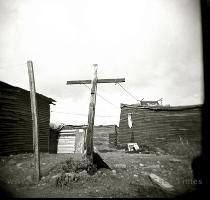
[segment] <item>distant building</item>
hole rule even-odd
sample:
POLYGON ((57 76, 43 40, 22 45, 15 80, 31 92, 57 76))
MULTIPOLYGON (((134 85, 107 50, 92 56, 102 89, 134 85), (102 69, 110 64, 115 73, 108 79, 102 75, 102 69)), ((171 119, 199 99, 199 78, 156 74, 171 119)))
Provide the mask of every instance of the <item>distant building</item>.
MULTIPOLYGON (((31 105, 30 96, 30 92, 21 88, 10 85, 6 83, 0 81, 0 155, 6 155, 19 153, 24 152, 33 152, 33 145, 32 122, 31 105)), ((53 104, 54 100, 43 95, 37 93, 36 97, 37 97, 38 126, 39 130, 39 147, 41 152, 48 152, 49 144, 48 138, 49 136, 50 112, 50 104, 53 104)))
POLYGON ((143 106, 159 106, 160 105, 158 101, 140 101, 140 105, 143 106))
POLYGON ((169 106, 145 106, 137 104, 127 105, 129 104, 121 104, 121 111, 119 127, 119 132, 117 137, 117 141, 118 145, 122 145, 126 144, 130 142, 136 142, 140 145, 146 145, 156 147, 163 149, 167 149, 171 143, 172 144, 182 143, 185 145, 189 144, 199 146, 201 142, 202 109, 202 105, 182 106, 171 107, 169 106))

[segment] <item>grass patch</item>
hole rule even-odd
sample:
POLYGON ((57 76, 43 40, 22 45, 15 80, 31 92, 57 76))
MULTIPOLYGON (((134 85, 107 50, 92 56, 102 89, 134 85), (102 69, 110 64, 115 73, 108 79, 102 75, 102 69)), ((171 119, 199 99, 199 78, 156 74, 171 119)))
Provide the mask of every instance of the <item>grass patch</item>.
POLYGON ((81 179, 85 179, 90 178, 90 175, 93 175, 97 170, 96 164, 95 166, 93 163, 93 165, 89 163, 90 162, 86 159, 78 160, 74 160, 73 158, 69 158, 69 159, 65 161, 65 163, 61 165, 62 170, 61 175, 57 177, 56 182, 56 186, 62 187, 68 187, 72 186, 72 183, 76 182, 81 179))
POLYGON ((185 144, 177 143, 173 142, 175 143, 170 143, 165 145, 164 147, 165 151, 169 153, 169 154, 181 156, 185 156, 191 159, 192 158, 193 158, 199 155, 201 151, 200 147, 198 146, 200 145, 192 144, 185 144))
POLYGON ((73 158, 69 158, 62 166, 62 168, 65 174, 66 173, 70 173, 70 172, 75 173, 82 172, 80 171, 86 170, 88 169, 90 165, 88 161, 86 159, 80 160, 73 160, 73 158))

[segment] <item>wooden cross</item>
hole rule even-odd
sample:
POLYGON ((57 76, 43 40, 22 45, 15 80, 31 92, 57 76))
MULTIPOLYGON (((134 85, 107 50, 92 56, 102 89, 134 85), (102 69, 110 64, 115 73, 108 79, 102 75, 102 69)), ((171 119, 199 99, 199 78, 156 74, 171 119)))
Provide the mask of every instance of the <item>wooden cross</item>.
POLYGON ((91 96, 89 105, 88 122, 87 134, 86 141, 86 156, 92 165, 93 163, 93 137, 94 121, 95 115, 96 97, 97 87, 97 83, 114 83, 125 82, 125 78, 107 79, 98 79, 97 76, 97 71, 98 65, 96 64, 94 64, 94 77, 92 81, 90 80, 83 80, 67 81, 67 85, 74 84, 92 84, 91 91, 91 96))

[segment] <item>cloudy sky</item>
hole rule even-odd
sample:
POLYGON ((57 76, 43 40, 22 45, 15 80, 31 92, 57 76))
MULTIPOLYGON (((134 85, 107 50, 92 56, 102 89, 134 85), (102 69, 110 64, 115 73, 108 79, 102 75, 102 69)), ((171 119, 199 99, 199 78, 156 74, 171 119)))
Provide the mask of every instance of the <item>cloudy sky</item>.
POLYGON ((90 97, 90 90, 85 85, 66 85, 67 80, 88 79, 93 79, 93 64, 98 63, 98 78, 125 78, 125 83, 120 84, 135 97, 128 95, 119 85, 111 84, 98 84, 98 92, 95 124, 119 124, 120 103, 132 104, 137 103, 136 99, 155 100, 163 97, 163 104, 180 105, 203 104, 203 80, 201 30, 201 21, 199 0, 0 0, 0 80, 19 87, 29 90, 29 85, 26 61, 33 60, 37 92, 57 100, 56 106, 51 106, 51 121, 56 123, 75 124, 86 124, 90 97))

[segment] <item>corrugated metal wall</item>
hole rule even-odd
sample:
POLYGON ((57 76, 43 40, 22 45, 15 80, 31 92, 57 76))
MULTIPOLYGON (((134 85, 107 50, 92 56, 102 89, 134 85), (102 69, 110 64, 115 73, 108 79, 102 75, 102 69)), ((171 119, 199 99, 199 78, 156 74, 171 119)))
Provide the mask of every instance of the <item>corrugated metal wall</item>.
POLYGON ((85 145, 85 141, 87 126, 85 125, 79 125, 81 126, 73 125, 66 125, 59 131, 58 142, 57 153, 84 153, 85 145))
POLYGON ((59 134, 58 140, 58 144, 57 153, 75 153, 75 145, 76 135, 76 131, 75 129, 73 130, 61 130, 59 134))
POLYGON ((161 148, 168 143, 176 142, 180 142, 180 136, 183 141, 196 144, 200 144, 201 140, 201 127, 202 123, 201 119, 202 115, 202 106, 198 105, 199 106, 171 107, 167 108, 161 107, 152 108, 152 107, 149 108, 138 106, 121 105, 121 112, 119 128, 118 139, 118 144, 125 144, 131 141, 132 135, 133 133, 134 141, 141 144, 159 147, 161 148), (129 128, 128 123, 128 113, 132 113, 132 121, 133 125, 132 128, 129 128))
MULTIPOLYGON (((4 83, 0 81, 0 155, 6 155, 15 153, 26 152, 32 152, 33 150, 32 122, 31 108, 30 101, 30 92, 4 83)), ((49 98, 42 96, 44 95, 37 94, 38 121, 39 131, 39 142, 40 140, 39 147, 41 152, 47 152, 48 150, 49 125, 50 121, 50 102, 49 98)))

